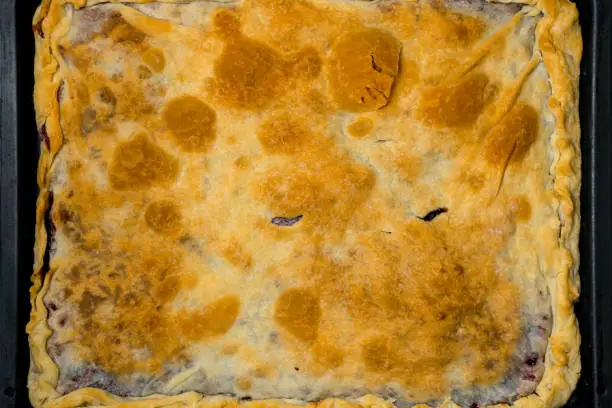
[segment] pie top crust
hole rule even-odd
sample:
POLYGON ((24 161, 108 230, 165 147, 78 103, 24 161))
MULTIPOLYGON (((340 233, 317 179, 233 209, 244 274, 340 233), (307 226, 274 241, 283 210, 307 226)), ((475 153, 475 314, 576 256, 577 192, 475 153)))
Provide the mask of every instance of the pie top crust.
POLYGON ((578 107, 578 80, 582 46, 575 5, 565 0, 547 0, 513 3, 316 0, 245 0, 241 2, 45 0, 36 13, 33 27, 37 43, 35 105, 42 147, 38 173, 37 231, 29 332, 32 359, 29 379, 30 397, 35 407, 118 406, 141 407, 288 406, 305 403, 332 406, 553 407, 566 403, 580 375, 579 336, 573 305, 579 294, 578 251, 580 166, 578 107))

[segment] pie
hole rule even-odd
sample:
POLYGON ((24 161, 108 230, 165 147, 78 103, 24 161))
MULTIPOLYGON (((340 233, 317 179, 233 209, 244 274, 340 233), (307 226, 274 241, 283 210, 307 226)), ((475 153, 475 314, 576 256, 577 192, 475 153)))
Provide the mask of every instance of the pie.
POLYGON ((579 332, 572 305, 579 296, 578 255, 580 164, 578 106, 578 83, 582 44, 575 5, 566 0, 484 2, 480 0, 250 0, 232 1, 163 0, 45 0, 35 14, 33 28, 37 44, 35 105, 42 150, 38 173, 37 233, 31 302, 29 390, 34 407, 290 407, 307 404, 324 408, 457 407, 559 407, 567 401, 580 375, 579 332))

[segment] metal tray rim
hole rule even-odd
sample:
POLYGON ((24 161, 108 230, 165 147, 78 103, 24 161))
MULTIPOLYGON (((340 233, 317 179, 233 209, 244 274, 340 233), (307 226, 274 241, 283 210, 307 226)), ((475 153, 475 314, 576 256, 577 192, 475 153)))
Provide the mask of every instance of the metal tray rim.
MULTIPOLYGON (((33 41, 30 23, 34 8, 40 0, 0 0, 0 407, 29 407, 26 382, 29 356, 25 325, 29 317, 29 278, 32 262, 35 179, 37 159, 30 146, 38 146, 31 99, 33 41)), ((612 321, 608 317, 612 312, 612 297, 609 293, 612 286, 612 220, 609 213, 612 196, 612 49, 606 46, 612 42, 612 2, 605 0, 577 0, 583 30, 584 54, 581 69, 581 89, 580 112, 582 134, 583 176, 581 197, 582 219, 580 242, 581 261, 580 274, 582 283, 581 298, 575 306, 581 328, 582 339, 581 352, 583 367, 581 379, 567 407, 580 408, 584 407, 603 408, 612 407, 612 321)))

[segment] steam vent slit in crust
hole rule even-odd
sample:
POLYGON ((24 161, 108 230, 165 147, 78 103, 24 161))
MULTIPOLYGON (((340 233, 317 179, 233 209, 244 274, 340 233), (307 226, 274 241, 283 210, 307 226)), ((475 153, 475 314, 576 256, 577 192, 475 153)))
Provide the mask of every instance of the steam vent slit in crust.
POLYGON ((115 407, 286 408, 299 405, 321 408, 408 408, 561 407, 568 399, 580 375, 579 334, 572 303, 579 297, 578 250, 580 167, 578 108, 578 77, 582 46, 576 8, 567 0, 375 0, 44 0, 33 19, 37 47, 35 105, 42 152, 38 172, 37 233, 31 302, 29 391, 35 408, 115 407))

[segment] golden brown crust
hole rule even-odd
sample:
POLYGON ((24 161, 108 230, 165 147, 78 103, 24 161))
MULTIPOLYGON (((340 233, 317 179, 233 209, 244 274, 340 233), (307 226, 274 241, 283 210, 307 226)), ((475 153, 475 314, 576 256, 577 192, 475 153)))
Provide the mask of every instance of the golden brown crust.
MULTIPOLYGON (((550 170, 554 183, 552 189, 558 215, 557 236, 545 236, 551 243, 546 259, 541 260, 547 284, 552 296, 554 324, 546 357, 546 369, 535 393, 514 402, 516 407, 556 407, 565 403, 575 386, 580 372, 579 344, 580 340, 573 304, 579 294, 578 256, 580 165, 578 106, 578 78, 582 46, 575 5, 565 0, 530 1, 531 13, 543 15, 536 27, 536 43, 551 81, 552 93, 547 105, 556 121, 549 145, 554 156, 550 170)), ((37 124, 41 134, 43 148, 39 163, 35 261, 31 292, 32 314, 28 329, 32 358, 29 381, 31 400, 36 407, 68 408, 82 405, 148 407, 177 406, 209 407, 237 405, 290 407, 300 402, 278 400, 246 402, 204 396, 192 392, 174 396, 153 396, 142 399, 121 398, 101 390, 86 387, 62 396, 55 390, 60 371, 45 347, 52 332, 47 323, 48 311, 43 299, 49 288, 52 273, 43 272, 43 262, 47 241, 45 218, 51 200, 50 171, 55 158, 63 144, 59 102, 63 78, 58 74, 61 57, 58 40, 70 29, 64 6, 70 4, 79 8, 101 3, 95 0, 45 0, 34 17, 37 47, 35 103, 37 124)), ((248 38, 234 35, 234 41, 221 56, 216 82, 211 85, 219 105, 238 105, 247 110, 256 110, 271 104, 280 91, 268 86, 277 77, 294 78, 295 64, 301 64, 299 72, 316 76, 322 63, 306 49, 282 55, 248 38), (250 58, 274 67, 279 72, 262 71, 260 81, 244 92, 220 92, 241 79, 232 74, 232 63, 245 52, 253 53, 250 58)), ((484 77, 475 72, 441 87, 431 86, 428 97, 417 103, 416 114, 427 125, 456 128, 460 136, 463 127, 473 125, 487 105, 488 92, 496 92, 484 77), (457 101, 466 93, 461 86, 481 89, 482 99, 443 108, 454 114, 441 117, 428 101, 442 98, 439 93, 452 94, 457 101)), ((395 109, 389 98, 389 91, 400 92, 404 83, 394 83, 394 62, 399 56, 393 41, 376 32, 357 32, 365 46, 375 41, 386 43, 387 55, 375 56, 380 66, 358 78, 349 78, 350 84, 359 83, 358 89, 342 89, 346 84, 331 70, 331 86, 340 89, 333 102, 349 111, 360 112, 385 107, 395 109), (379 87, 375 96, 362 90, 372 86, 379 87)), ((513 101, 490 116, 500 118, 487 134, 486 157, 492 163, 498 163, 507 156, 506 167, 526 153, 537 130, 530 124, 533 107, 515 102, 517 95, 502 93, 501 100, 513 101), (508 128, 522 136, 511 148, 503 128, 508 128), (512 116, 505 115, 512 105, 512 116)), ((141 183, 167 183, 178 171, 172 157, 142 137, 126 143, 125 149, 148 150, 163 166, 149 169, 127 164, 118 151, 110 166, 111 182, 116 189, 148 187, 141 183)), ((182 98, 173 103, 187 105, 200 119, 196 139, 184 139, 184 135, 194 133, 192 129, 182 127, 170 104, 163 115, 180 149, 186 152, 208 151, 214 142, 215 112, 202 101, 182 98)), ((257 135, 263 147, 282 155, 292 155, 306 144, 319 143, 305 130, 282 121, 272 121, 269 129, 257 135), (279 152, 279 138, 288 136, 290 128, 290 144, 283 141, 279 152)), ((292 327, 291 309, 277 307, 276 317, 278 325, 310 342, 317 336, 309 330, 322 324, 316 312, 318 305, 308 292, 291 289, 282 296, 297 298, 310 316, 305 327, 292 327)), ((181 214, 168 201, 150 204, 146 212, 146 221, 160 234, 174 235, 181 227, 181 214)), ((347 164, 345 170, 359 187, 349 191, 356 201, 365 200, 373 184, 372 176, 359 166, 347 164)), ((373 396, 366 396, 357 401, 330 399, 312 405, 390 407, 391 403, 373 396)), ((420 167, 417 158, 393 157, 402 178, 415 179, 420 167)), ((348 133, 356 138, 367 136, 373 129, 366 115, 349 126, 348 133)), ((242 254, 233 241, 226 245, 233 257, 230 262, 248 269, 252 263, 248 254, 242 254)), ((280 180, 272 174, 262 182, 262 191, 253 192, 263 200, 274 194, 280 180)), ((322 212, 318 219, 338 229, 354 209, 346 207, 332 219, 322 212)), ((335 365, 339 355, 317 342, 315 351, 327 365, 335 365)), ((218 303, 235 318, 241 306, 228 295, 218 303)), ((529 219, 529 203, 519 197, 516 201, 516 218, 529 219)), ((166 62, 152 51, 144 57, 152 70, 161 69, 166 62)), ((469 22, 465 41, 475 41, 482 29, 477 22, 469 22)), ((290 213, 296 208, 292 202, 283 202, 278 209, 290 213)), ((328 284, 323 280, 305 283, 317 288, 328 284)), ((330 153, 327 160, 342 162, 342 156, 330 153)), ((198 336, 206 336, 211 327, 205 324, 198 336)), ((499 291, 507 290, 503 283, 490 283, 499 291)), ((458 407, 449 400, 440 405, 445 408, 458 407)), ((317 152, 328 152, 324 143, 316 146, 317 152)), ((175 349, 164 347, 163 353, 173 353, 175 349)), ((147 3, 147 0, 133 0, 126 3, 147 3)), ((222 322, 212 326, 225 328, 228 323, 222 322)), ((370 361, 377 367, 375 353, 370 361)), ((536 68, 531 63, 526 72, 536 68)), ((226 28, 233 33, 236 27, 226 28)))

